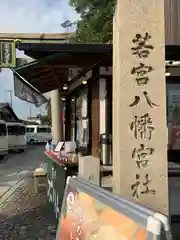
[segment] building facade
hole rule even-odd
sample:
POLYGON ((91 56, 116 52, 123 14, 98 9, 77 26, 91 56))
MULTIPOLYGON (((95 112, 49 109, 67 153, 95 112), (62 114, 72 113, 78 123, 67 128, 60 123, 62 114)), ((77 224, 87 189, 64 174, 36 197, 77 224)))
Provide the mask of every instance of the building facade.
POLYGON ((20 122, 19 118, 16 115, 11 107, 8 103, 0 103, 0 120, 3 120, 7 122, 20 122))

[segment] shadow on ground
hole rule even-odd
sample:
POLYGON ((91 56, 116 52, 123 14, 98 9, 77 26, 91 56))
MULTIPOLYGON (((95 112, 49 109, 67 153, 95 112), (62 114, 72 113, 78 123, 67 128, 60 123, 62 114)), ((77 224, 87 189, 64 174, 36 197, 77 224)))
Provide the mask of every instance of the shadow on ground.
POLYGON ((56 231, 56 223, 54 218, 54 214, 52 214, 53 210, 49 205, 45 205, 40 207, 32 209, 29 211, 25 211, 24 213, 11 217, 7 218, 7 216, 0 216, 4 218, 4 219, 0 224, 0 239, 3 240, 9 239, 10 240, 21 240, 26 239, 31 240, 39 239, 48 240, 55 239, 56 231))

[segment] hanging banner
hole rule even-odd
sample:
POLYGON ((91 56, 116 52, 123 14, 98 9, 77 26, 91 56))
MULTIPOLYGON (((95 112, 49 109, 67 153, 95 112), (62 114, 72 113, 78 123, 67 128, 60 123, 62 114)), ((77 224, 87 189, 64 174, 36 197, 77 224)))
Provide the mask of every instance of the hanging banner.
POLYGON ((47 100, 40 92, 39 92, 35 89, 22 78, 12 67, 11 70, 13 71, 14 83, 14 92, 15 96, 22 100, 33 104, 37 107, 39 107, 48 101, 47 100))
POLYGON ((3 41, 1 42, 0 43, 0 68, 11 68, 16 67, 16 44, 14 42, 6 41, 8 42, 3 41))

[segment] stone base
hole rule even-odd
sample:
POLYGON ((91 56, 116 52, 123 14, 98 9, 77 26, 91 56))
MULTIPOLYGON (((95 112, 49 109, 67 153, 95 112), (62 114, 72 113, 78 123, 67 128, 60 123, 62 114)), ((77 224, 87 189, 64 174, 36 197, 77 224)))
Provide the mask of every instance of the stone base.
POLYGON ((100 184, 100 161, 99 159, 92 156, 83 156, 79 158, 79 163, 78 176, 83 179, 90 182, 91 183, 99 186, 100 184))

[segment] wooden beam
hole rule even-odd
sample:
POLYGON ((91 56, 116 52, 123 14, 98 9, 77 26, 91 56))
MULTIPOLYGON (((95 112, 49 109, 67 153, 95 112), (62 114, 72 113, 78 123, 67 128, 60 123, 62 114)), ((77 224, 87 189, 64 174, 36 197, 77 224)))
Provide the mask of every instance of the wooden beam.
MULTIPOLYGON (((41 80, 43 86, 46 81, 47 81, 51 82, 54 77, 55 76, 51 74, 53 73, 46 75, 45 75, 38 77, 30 78, 29 82, 32 83, 36 82, 40 82, 41 80)), ((64 78, 65 75, 63 73, 60 73, 58 74, 59 78, 57 79, 61 80, 60 79, 64 78)), ((66 84, 67 84, 67 81, 63 81, 65 80, 61 81, 61 85, 66 84)), ((28 81, 28 78, 27 79, 28 81)))
POLYGON ((45 70, 37 71, 33 72, 34 71, 30 72, 32 71, 29 71, 31 76, 33 77, 37 77, 42 75, 43 74, 48 74, 50 72, 49 69, 43 69, 45 70))
POLYGON ((63 39, 65 40, 71 37, 73 33, 60 33, 56 34, 48 33, 0 33, 0 39, 36 39, 53 40, 59 40, 63 39))
POLYGON ((43 84, 45 80, 46 82, 46 79, 49 79, 50 82, 52 78, 52 75, 50 74, 47 75, 45 75, 35 78, 37 77, 33 78, 30 78, 30 82, 31 84, 37 82, 43 81, 43 84))
POLYGON ((59 81, 59 79, 54 72, 54 70, 52 66, 50 65, 49 64, 49 69, 51 72, 54 78, 58 88, 61 89, 61 85, 59 81))

